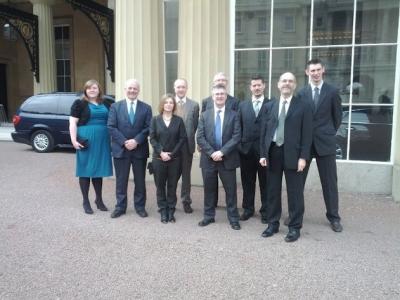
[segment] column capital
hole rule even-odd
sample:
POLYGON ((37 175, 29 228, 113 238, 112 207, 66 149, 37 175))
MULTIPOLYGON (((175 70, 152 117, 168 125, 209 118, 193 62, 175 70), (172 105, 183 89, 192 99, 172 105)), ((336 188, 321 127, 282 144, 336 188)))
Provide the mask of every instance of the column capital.
POLYGON ((56 4, 61 3, 61 1, 59 0, 29 0, 33 5, 38 4, 43 4, 47 5, 52 6, 56 4))

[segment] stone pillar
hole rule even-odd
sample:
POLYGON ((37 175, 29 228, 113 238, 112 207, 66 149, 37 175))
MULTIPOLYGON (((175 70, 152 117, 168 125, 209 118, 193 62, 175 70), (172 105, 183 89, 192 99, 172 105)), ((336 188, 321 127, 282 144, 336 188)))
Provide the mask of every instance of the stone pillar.
POLYGON ((56 71, 55 46, 53 20, 53 15, 51 6, 54 1, 44 0, 31 0, 33 7, 33 14, 38 15, 39 43, 39 66, 40 82, 38 83, 34 79, 34 94, 48 92, 52 92, 56 91, 56 71))
POLYGON ((164 90, 165 73, 164 69, 164 44, 163 33, 162 0, 116 0, 115 5, 115 18, 116 23, 115 38, 115 85, 116 99, 120 99, 124 97, 123 93, 125 81, 130 78, 135 78, 141 83, 141 90, 139 98, 144 100, 153 106, 153 108, 157 107, 160 97, 164 90))
MULTIPOLYGON (((210 95, 211 84, 214 74, 220 71, 225 72, 228 78, 230 78, 230 11, 230 0, 180 0, 179 5, 179 36, 178 59, 178 77, 182 77, 187 79, 189 84, 189 91, 188 96, 200 102, 204 98, 210 95)), ((230 82, 229 89, 232 89, 233 82, 230 82)))
MULTIPOLYGON (((396 88, 394 92, 394 98, 393 105, 394 103, 393 120, 393 125, 394 137, 392 141, 392 154, 394 166, 393 165, 392 186, 392 194, 393 198, 396 202, 400 202, 400 104, 400 72, 396 72, 395 83, 394 87, 396 88)), ((397 46, 396 69, 400 71, 400 46, 397 46)), ((400 21, 398 27, 398 41, 400 38, 400 21)))
MULTIPOLYGON (((111 95, 115 95, 115 84, 111 79, 110 72, 107 68, 107 60, 106 56, 104 57, 105 61, 105 93, 111 95)), ((114 10, 114 19, 115 17, 115 0, 108 0, 108 8, 114 10)))

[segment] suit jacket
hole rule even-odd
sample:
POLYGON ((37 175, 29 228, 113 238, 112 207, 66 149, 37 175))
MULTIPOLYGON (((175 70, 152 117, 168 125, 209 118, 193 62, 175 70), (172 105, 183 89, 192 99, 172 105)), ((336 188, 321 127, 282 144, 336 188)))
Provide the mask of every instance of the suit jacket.
POLYGON ((130 153, 136 158, 143 159, 149 157, 149 150, 148 139, 149 131, 152 115, 152 111, 151 106, 138 99, 137 102, 134 123, 132 126, 130 123, 126 100, 124 99, 113 104, 110 109, 108 121, 108 127, 111 138, 112 155, 116 158, 128 157, 130 153), (138 144, 137 148, 129 152, 125 147, 124 144, 127 139, 135 139, 138 144))
MULTIPOLYGON (((239 100, 232 96, 228 94, 227 97, 227 99, 225 105, 226 109, 228 109, 236 111, 238 110, 239 102, 239 100)), ((202 100, 202 107, 201 112, 203 112, 214 107, 214 102, 211 95, 208 97, 202 100)))
POLYGON ((316 108, 314 105, 313 100, 311 86, 309 85, 300 90, 298 96, 305 100, 310 102, 313 110, 313 144, 316 151, 319 156, 332 155, 336 154, 336 138, 335 140, 336 133, 342 121, 342 112, 341 99, 337 89, 331 85, 324 82, 321 88, 319 101, 316 108))
MULTIPOLYGON (((240 166, 240 161, 237 146, 240 141, 240 123, 238 114, 235 111, 225 108, 224 118, 222 128, 222 148, 219 150, 223 152, 223 164, 226 169, 234 169, 240 166)), ((200 168, 212 168, 215 166, 215 162, 210 157, 212 153, 216 151, 217 148, 215 142, 215 119, 214 108, 207 110, 201 114, 197 134, 197 143, 201 149, 200 168)))
POLYGON ((181 156, 181 151, 180 151, 186 140, 186 135, 185 126, 181 117, 174 115, 172 117, 168 127, 164 124, 163 115, 153 116, 151 123, 150 130, 150 142, 154 150, 153 153, 153 158, 160 158, 161 152, 171 152, 171 158, 175 158, 181 156))
POLYGON ((238 111, 240 120, 241 130, 241 141, 239 144, 238 149, 240 153, 245 155, 251 152, 259 157, 260 142, 260 138, 261 130, 266 111, 266 105, 269 99, 264 98, 257 117, 254 111, 252 100, 241 101, 239 104, 239 109, 238 111))
POLYGON ((199 114, 199 104, 196 102, 188 98, 186 98, 186 102, 184 106, 183 113, 183 117, 182 117, 185 125, 187 137, 187 144, 189 152, 192 154, 195 152, 196 145, 195 140, 195 134, 198 126, 199 114))
MULTIPOLYGON (((312 139, 312 113, 311 104, 307 101, 303 101, 301 98, 293 96, 288 110, 286 114, 284 132, 284 142, 283 146, 284 156, 284 166, 288 169, 297 169, 299 157, 307 160, 309 159, 312 139)), ((265 132, 264 144, 261 148, 261 157, 266 158, 269 166, 269 155, 268 155, 278 123, 279 111, 279 99, 274 99, 267 103, 267 110, 265 124, 266 127, 265 132)))

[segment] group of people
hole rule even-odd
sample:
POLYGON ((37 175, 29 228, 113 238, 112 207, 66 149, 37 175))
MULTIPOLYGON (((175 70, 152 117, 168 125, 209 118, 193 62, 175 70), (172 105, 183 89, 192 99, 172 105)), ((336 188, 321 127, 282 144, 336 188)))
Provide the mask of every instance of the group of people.
POLYGON ((153 175, 156 187, 157 203, 162 223, 175 222, 175 212, 177 201, 177 182, 182 179, 180 195, 185 213, 192 213, 191 184, 191 174, 193 155, 197 147, 201 154, 200 163, 204 186, 204 204, 203 219, 197 224, 203 227, 215 222, 215 213, 218 202, 218 177, 224 187, 228 221, 232 229, 241 230, 240 221, 245 221, 255 215, 256 180, 258 176, 261 204, 261 222, 268 225, 261 236, 270 237, 279 231, 282 208, 281 195, 283 174, 285 174, 288 204, 288 217, 284 222, 289 229, 284 241, 293 242, 300 237, 304 212, 304 188, 312 157, 316 159, 326 207, 326 216, 333 231, 342 232, 338 206, 335 134, 341 123, 342 111, 340 97, 337 90, 322 79, 326 68, 320 59, 313 59, 307 62, 305 71, 310 82, 295 95, 296 79, 292 73, 286 72, 281 75, 277 85, 280 95, 278 99, 269 99, 264 96, 265 84, 264 79, 258 75, 252 77, 250 83, 251 99, 240 101, 227 93, 228 80, 222 72, 214 76, 211 96, 201 101, 201 111, 198 103, 186 97, 188 86, 186 79, 177 79, 174 84, 175 95, 167 94, 160 99, 157 115, 153 117, 151 106, 138 99, 141 84, 135 79, 128 80, 125 85, 125 98, 111 105, 103 100, 100 85, 96 80, 90 80, 85 84, 83 98, 75 101, 71 108, 70 131, 72 146, 77 149, 76 172, 82 193, 84 211, 88 214, 93 214, 88 195, 91 179, 96 195, 95 203, 100 211, 108 210, 102 199, 102 177, 113 175, 111 154, 113 158, 116 181, 116 206, 110 217, 117 218, 127 212, 127 188, 131 168, 133 172, 134 188, 133 202, 136 213, 141 217, 147 217, 145 176, 147 167, 153 175), (242 215, 238 212, 236 170, 240 166, 243 190, 242 215), (147 162, 149 155, 149 141, 153 149, 151 162, 147 162))

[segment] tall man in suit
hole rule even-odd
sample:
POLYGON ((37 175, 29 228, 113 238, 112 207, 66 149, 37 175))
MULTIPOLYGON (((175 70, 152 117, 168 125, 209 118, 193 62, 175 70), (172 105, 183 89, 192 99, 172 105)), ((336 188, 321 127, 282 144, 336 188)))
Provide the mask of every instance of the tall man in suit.
MULTIPOLYGON (((321 182, 326 209, 326 216, 330 223, 332 230, 336 232, 341 232, 343 228, 340 222, 338 199, 337 172, 336 161, 336 143, 335 136, 342 120, 342 112, 341 99, 337 89, 331 85, 323 81, 323 77, 325 70, 324 65, 320 59, 313 59, 307 62, 305 71, 309 78, 309 85, 299 91, 299 97, 312 103, 313 111, 313 135, 311 152, 311 156, 315 157, 321 182)), ((304 181, 306 179, 311 161, 306 166, 304 181)))
POLYGON ((237 112, 229 109, 225 106, 227 95, 225 86, 221 85, 217 85, 212 88, 212 94, 214 106, 202 113, 199 122, 197 137, 197 143, 201 149, 200 166, 202 173, 204 188, 204 219, 199 222, 199 226, 205 226, 215 222, 215 197, 218 187, 218 175, 221 180, 226 194, 226 202, 228 219, 233 230, 240 230, 237 202, 236 168, 240 166, 240 161, 237 146, 240 140, 240 124, 237 112))
MULTIPOLYGON (((212 86, 219 85, 223 85, 227 91, 228 87, 228 79, 225 74, 226 73, 220 72, 219 72, 214 75, 212 84, 214 85, 212 86)), ((228 94, 227 93, 227 98, 226 100, 225 107, 231 110, 237 111, 238 109, 239 104, 239 100, 232 96, 228 94)), ((214 107, 214 101, 212 95, 202 100, 201 108, 201 112, 203 112, 214 107)), ((215 207, 219 206, 218 205, 218 190, 216 190, 215 201, 215 207)), ((218 179, 216 179, 217 181, 217 186, 218 184, 218 179)))
POLYGON ((130 170, 131 166, 133 172, 135 188, 134 189, 134 207, 137 214, 141 217, 147 217, 148 215, 145 209, 146 197, 146 188, 145 183, 146 165, 149 154, 148 137, 152 114, 151 106, 145 103, 137 98, 140 91, 140 83, 135 79, 128 79, 125 84, 125 92, 126 98, 113 104, 110 109, 108 121, 108 126, 112 142, 112 154, 114 159, 114 163, 116 178, 116 195, 117 203, 115 209, 111 215, 111 219, 119 217, 126 212, 127 206, 127 189, 130 170))
POLYGON ((185 126, 187 135, 187 139, 181 150, 182 154, 181 158, 182 160, 182 172, 181 176, 182 180, 181 187, 181 199, 185 213, 192 213, 193 211, 191 207, 192 200, 190 195, 191 191, 191 171, 193 158, 193 154, 195 150, 195 134, 197 129, 199 116, 199 104, 196 102, 186 97, 187 89, 187 83, 186 79, 180 78, 175 80, 174 85, 175 97, 177 105, 175 113, 183 119, 185 126))
POLYGON ((296 81, 295 76, 291 73, 285 73, 280 76, 278 87, 280 91, 280 99, 274 99, 267 104, 267 112, 265 122, 265 135, 261 149, 261 153, 260 164, 267 167, 268 171, 266 213, 266 218, 268 223, 268 227, 262 234, 263 237, 270 237, 279 231, 279 222, 282 210, 281 200, 282 178, 284 172, 286 181, 289 212, 290 216, 289 231, 285 238, 285 242, 292 242, 297 240, 300 236, 300 230, 302 225, 304 210, 304 180, 303 171, 306 166, 306 162, 309 158, 312 138, 312 113, 310 104, 293 95, 296 85, 296 81))
POLYGON ((241 126, 241 141, 239 146, 241 177, 243 192, 243 199, 242 206, 244 210, 239 219, 245 221, 254 215, 255 205, 256 177, 258 177, 261 199, 261 208, 260 210, 262 222, 266 222, 266 214, 265 207, 266 197, 267 169, 259 164, 260 154, 260 137, 262 121, 265 114, 266 105, 268 101, 264 96, 265 85, 264 78, 259 75, 256 75, 251 78, 249 86, 252 94, 251 99, 239 103, 239 114, 241 126))

